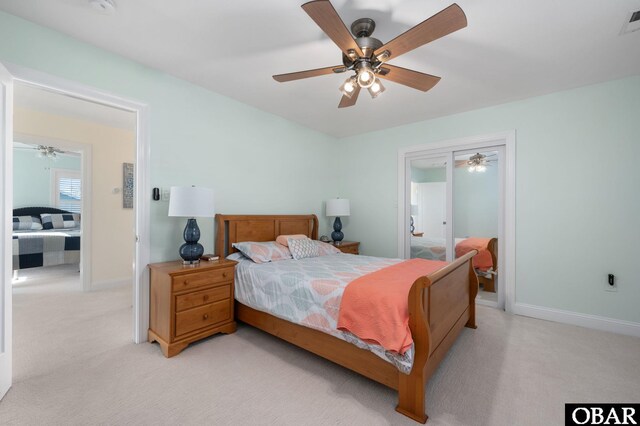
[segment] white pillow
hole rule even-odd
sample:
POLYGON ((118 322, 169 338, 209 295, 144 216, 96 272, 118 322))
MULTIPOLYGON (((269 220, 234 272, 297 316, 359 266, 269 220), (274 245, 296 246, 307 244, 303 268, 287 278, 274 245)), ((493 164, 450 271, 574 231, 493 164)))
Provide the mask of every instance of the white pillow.
POLYGON ((319 252, 317 244, 312 240, 308 238, 301 239, 293 238, 288 238, 288 246, 293 258, 297 260, 307 258, 315 257, 319 256, 319 252))

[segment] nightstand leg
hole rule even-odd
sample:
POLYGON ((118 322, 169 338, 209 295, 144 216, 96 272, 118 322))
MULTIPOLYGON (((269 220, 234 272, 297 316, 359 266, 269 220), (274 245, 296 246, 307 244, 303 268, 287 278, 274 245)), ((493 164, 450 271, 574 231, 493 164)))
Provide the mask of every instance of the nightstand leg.
POLYGON ((237 323, 234 321, 224 327, 220 329, 220 332, 226 334, 230 334, 234 333, 237 329, 237 323))

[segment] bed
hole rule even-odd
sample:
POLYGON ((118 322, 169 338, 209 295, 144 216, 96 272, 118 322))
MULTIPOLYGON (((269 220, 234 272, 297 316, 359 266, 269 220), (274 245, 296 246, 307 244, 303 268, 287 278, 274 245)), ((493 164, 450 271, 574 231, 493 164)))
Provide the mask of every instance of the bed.
MULTIPOLYGON (((411 236, 411 258, 421 258, 431 260, 446 260, 446 255, 445 240, 441 238, 436 238, 426 237, 421 234, 415 234, 411 236)), ((498 253, 498 242, 497 238, 481 239, 486 242, 486 249, 491 260, 491 267, 485 267, 475 268, 480 283, 485 291, 491 292, 495 292, 495 285, 497 277, 498 253)), ((458 256, 460 244, 470 239, 462 238, 455 238, 456 252, 456 256, 458 256)))
MULTIPOLYGON (((428 418, 425 412, 425 389, 427 381, 464 327, 476 328, 475 317, 475 298, 477 294, 478 283, 471 261, 476 252, 472 251, 432 273, 418 279, 411 285, 408 298, 409 326, 413 340, 412 364, 410 370, 404 373, 393 363, 376 354, 330 334, 285 320, 273 314, 256 309, 236 300, 236 319, 262 330, 398 391, 398 404, 395 410, 423 424, 428 418)), ((278 235, 291 234, 303 234, 316 241, 318 232, 318 218, 314 215, 216 215, 216 253, 224 257, 235 252, 232 244, 247 241, 274 241, 278 235)), ((337 254, 334 256, 356 256, 347 254, 337 254)), ((236 271, 236 279, 241 278, 236 271)))
POLYGON ((45 222, 56 228, 43 230, 41 225, 37 227, 41 229, 14 229, 12 236, 13 268, 14 272, 20 270, 38 267, 43 267, 67 264, 80 264, 80 244, 81 234, 79 220, 79 215, 63 210, 47 207, 27 207, 13 210, 14 224, 18 218, 33 218, 34 223, 42 225, 42 217, 46 217, 45 222), (51 217, 60 218, 63 228, 57 228, 59 221, 55 221, 56 225, 52 224, 51 217))

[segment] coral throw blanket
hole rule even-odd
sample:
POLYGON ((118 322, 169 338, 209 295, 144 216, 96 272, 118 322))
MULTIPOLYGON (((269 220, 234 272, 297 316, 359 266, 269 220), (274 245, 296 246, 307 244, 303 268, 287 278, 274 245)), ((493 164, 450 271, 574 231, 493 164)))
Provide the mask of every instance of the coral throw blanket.
POLYGON ((350 332, 366 342, 379 344, 387 350, 402 354, 412 345, 413 341, 409 326, 408 295, 412 285, 416 279, 436 271, 447 265, 447 262, 421 259, 411 259, 395 265, 390 266, 358 278, 348 284, 345 290, 341 301, 337 326, 339 330, 350 332))
POLYGON ((488 250, 489 238, 468 238, 456 244, 455 250, 456 258, 460 257, 473 250, 477 250, 478 254, 473 259, 473 266, 483 271, 486 271, 493 267, 493 263, 491 254, 488 250))

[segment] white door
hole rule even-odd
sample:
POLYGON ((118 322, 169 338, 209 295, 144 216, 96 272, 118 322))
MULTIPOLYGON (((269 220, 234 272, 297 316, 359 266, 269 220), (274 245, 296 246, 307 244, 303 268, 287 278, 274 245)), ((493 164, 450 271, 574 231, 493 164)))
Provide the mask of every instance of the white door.
POLYGON ((417 215, 418 217, 416 230, 424 233, 425 237, 444 240, 446 237, 446 182, 429 182, 427 183, 419 183, 417 186, 417 194, 419 210, 417 215))
POLYGON ((1 242, 0 247, 0 259, 2 272, 0 276, 0 399, 6 394, 11 385, 12 375, 12 294, 11 281, 12 259, 12 244, 11 240, 12 226, 12 217, 11 210, 13 206, 12 194, 13 190, 12 174, 13 102, 13 79, 9 72, 0 63, 0 164, 0 216, 2 225, 0 233, 1 242))

